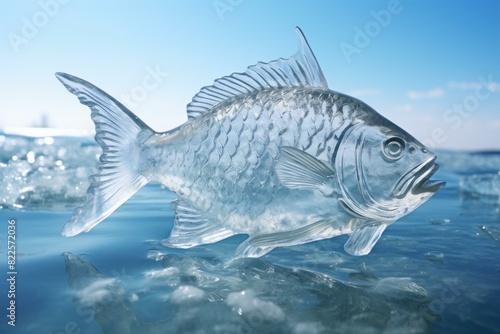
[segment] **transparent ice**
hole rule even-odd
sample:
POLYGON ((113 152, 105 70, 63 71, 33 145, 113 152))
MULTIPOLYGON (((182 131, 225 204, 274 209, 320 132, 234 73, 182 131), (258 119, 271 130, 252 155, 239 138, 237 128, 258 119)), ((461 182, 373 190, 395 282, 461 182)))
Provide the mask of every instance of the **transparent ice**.
POLYGON ((345 249, 351 255, 365 255, 370 252, 388 225, 414 210, 444 186, 443 182, 429 180, 439 167, 435 163, 436 156, 409 134, 357 99, 329 89, 325 78, 302 32, 297 27, 298 51, 292 57, 249 66, 245 72, 219 78, 213 85, 202 88, 187 107, 188 122, 178 128, 162 133, 155 132, 119 102, 92 84, 65 73, 55 74, 65 87, 93 111, 91 115, 96 127, 96 140, 103 150, 98 173, 92 176, 85 203, 76 209, 71 220, 63 229, 63 235, 70 236, 89 231, 150 181, 159 182, 177 194, 178 198, 173 204, 176 215, 173 229, 163 244, 169 247, 187 248, 219 241, 236 234, 246 234, 250 237, 237 248, 235 257, 260 257, 277 247, 290 246, 350 233, 345 249))

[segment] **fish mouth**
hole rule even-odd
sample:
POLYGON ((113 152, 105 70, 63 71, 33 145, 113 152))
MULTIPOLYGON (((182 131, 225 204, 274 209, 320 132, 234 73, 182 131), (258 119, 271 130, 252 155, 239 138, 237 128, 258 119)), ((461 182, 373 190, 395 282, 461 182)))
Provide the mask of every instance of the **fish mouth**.
POLYGON ((439 169, 439 165, 434 163, 436 158, 434 157, 431 161, 424 165, 423 171, 420 176, 416 177, 416 182, 411 192, 412 194, 416 195, 427 192, 434 193, 438 191, 445 186, 446 183, 444 181, 434 180, 429 180, 435 173, 439 169))
POLYGON ((410 190, 413 195, 416 195, 424 193, 435 193, 445 186, 445 181, 431 180, 430 179, 436 172, 439 168, 439 165, 435 163, 436 157, 432 157, 421 164, 412 169, 401 178, 396 185, 393 192, 393 196, 397 198, 404 198, 410 190))

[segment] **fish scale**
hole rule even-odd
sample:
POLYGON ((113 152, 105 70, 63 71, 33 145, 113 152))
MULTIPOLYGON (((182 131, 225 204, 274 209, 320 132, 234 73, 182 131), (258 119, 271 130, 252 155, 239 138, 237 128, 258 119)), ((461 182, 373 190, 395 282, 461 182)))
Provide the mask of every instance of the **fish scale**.
MULTIPOLYGON (((311 144, 323 142, 328 134, 341 129, 333 129, 325 119, 330 119, 329 113, 323 114, 324 104, 334 105, 333 95, 325 96, 330 102, 310 100, 311 90, 287 89, 285 92, 264 92, 252 97, 247 97, 241 101, 234 101, 229 108, 220 107, 207 117, 193 121, 201 123, 186 130, 186 134, 182 133, 176 135, 176 143, 171 142, 167 149, 161 144, 157 145, 159 151, 152 153, 164 157, 164 167, 158 171, 158 182, 169 183, 164 178, 172 173, 183 180, 193 188, 192 195, 182 199, 221 222, 231 222, 230 218, 233 213, 238 213, 240 219, 246 215, 248 220, 258 220, 260 215, 269 207, 278 192, 286 192, 277 179, 273 171, 274 163, 278 157, 280 146, 290 146, 307 147, 306 152, 316 156, 317 150, 311 144), (191 145, 198 147, 198 142, 200 149, 189 157, 193 160, 184 162, 185 156, 184 152, 192 151, 191 145), (233 158, 226 154, 228 145, 238 147, 233 158), (287 109, 287 113, 279 111, 294 105, 296 110, 287 109), (206 200, 201 207, 199 203, 200 196, 206 200), (287 128, 286 133, 279 135, 283 128, 287 128), (281 96, 281 100, 274 98, 275 94, 281 96), (234 145, 228 138, 238 141, 234 145), (304 124, 308 126, 307 131, 303 131, 304 124), (271 130, 268 124, 274 124, 271 130), (193 133, 193 129, 197 129, 198 133, 193 133), (224 162, 224 157, 231 159, 224 162), (278 142, 272 138, 279 138, 278 142)), ((336 144, 334 138, 325 144, 332 151, 336 144)), ((175 190, 176 184, 167 184, 168 187, 175 190)), ((255 229, 261 229, 256 222, 255 229)))
POLYGON ((329 89, 320 67, 301 31, 297 28, 299 49, 292 57, 249 66, 246 71, 217 79, 211 86, 203 87, 187 106, 188 121, 178 128, 162 133, 155 132, 119 102, 98 88, 81 79, 62 73, 55 74, 69 91, 92 110, 91 116, 96 126, 96 140, 103 150, 98 173, 92 176, 85 203, 77 209, 63 230, 63 235, 72 236, 91 229, 150 181, 159 181, 179 197, 172 204, 175 211, 174 223, 169 237, 161 242, 164 246, 185 248, 216 242, 235 234, 248 234, 249 238, 236 249, 236 256, 259 257, 279 246, 290 246, 346 234, 351 235, 343 248, 351 255, 364 255, 370 252, 387 226, 416 208, 444 186, 443 182, 429 180, 439 167, 434 163, 436 156, 409 134, 357 99, 329 89))

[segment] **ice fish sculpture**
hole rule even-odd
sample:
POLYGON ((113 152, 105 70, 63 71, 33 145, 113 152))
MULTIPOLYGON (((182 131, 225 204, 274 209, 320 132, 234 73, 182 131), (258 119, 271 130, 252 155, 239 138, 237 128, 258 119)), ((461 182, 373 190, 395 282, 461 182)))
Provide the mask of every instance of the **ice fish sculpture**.
POLYGON ((186 248, 217 242, 236 234, 246 234, 250 237, 237 248, 235 257, 260 257, 276 247, 296 245, 346 234, 351 235, 343 248, 351 255, 364 255, 370 252, 387 226, 415 209, 444 186, 444 182, 429 180, 439 167, 435 163, 436 156, 417 140, 358 99, 329 89, 322 72, 301 30, 296 28, 299 45, 297 53, 289 58, 253 65, 243 72, 220 78, 211 86, 202 88, 187 106, 188 121, 178 128, 162 133, 155 132, 122 104, 100 89, 81 79, 64 73, 55 74, 65 87, 91 109, 96 131, 95 139, 103 149, 98 174, 91 176, 86 202, 76 209, 61 233, 65 236, 73 236, 90 230, 150 181, 160 182, 178 195, 178 199, 172 203, 176 216, 170 236, 162 242, 164 246, 186 248))

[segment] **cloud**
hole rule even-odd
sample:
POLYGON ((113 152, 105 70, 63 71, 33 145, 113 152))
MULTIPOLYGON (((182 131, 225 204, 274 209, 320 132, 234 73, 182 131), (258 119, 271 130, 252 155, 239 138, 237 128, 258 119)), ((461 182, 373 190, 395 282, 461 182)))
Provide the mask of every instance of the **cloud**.
POLYGON ((447 86, 451 89, 466 90, 474 90, 479 89, 482 87, 486 87, 490 92, 500 91, 500 83, 491 81, 489 82, 481 82, 477 81, 469 82, 449 81, 447 86))
POLYGON ((355 89, 347 92, 347 94, 353 96, 353 97, 368 96, 375 96, 380 95, 380 90, 376 88, 368 88, 366 89, 355 89))
POLYGON ((438 98, 444 95, 445 91, 441 88, 434 88, 433 90, 427 91, 421 92, 423 91, 411 91, 407 92, 407 97, 413 100, 426 99, 431 99, 438 98))
POLYGON ((413 105, 411 104, 404 104, 399 106, 398 105, 398 109, 401 111, 405 112, 409 112, 413 111, 413 105))

